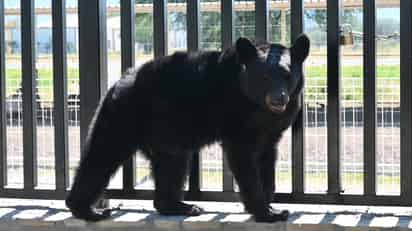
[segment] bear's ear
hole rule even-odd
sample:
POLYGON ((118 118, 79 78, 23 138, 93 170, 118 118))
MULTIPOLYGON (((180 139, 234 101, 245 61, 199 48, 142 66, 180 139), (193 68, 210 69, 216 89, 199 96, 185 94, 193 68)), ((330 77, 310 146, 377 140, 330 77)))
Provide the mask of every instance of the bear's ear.
POLYGON ((238 54, 239 60, 240 63, 245 64, 252 59, 256 58, 257 56, 257 50, 255 46, 253 45, 251 41, 246 38, 240 37, 236 42, 236 53, 238 54))
POLYGON ((309 53, 310 47, 310 41, 306 34, 302 34, 298 36, 298 37, 291 48, 290 48, 292 55, 292 59, 293 59, 298 62, 301 63, 306 59, 309 53))

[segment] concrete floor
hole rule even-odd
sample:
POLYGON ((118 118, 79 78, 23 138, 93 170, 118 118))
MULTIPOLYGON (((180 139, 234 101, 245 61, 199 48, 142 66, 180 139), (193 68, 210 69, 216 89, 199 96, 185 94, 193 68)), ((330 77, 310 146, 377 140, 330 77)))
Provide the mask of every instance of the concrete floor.
POLYGON ((255 223, 249 214, 243 213, 243 206, 239 203, 196 202, 205 209, 205 213, 197 217, 166 217, 158 215, 153 209, 151 201, 127 201, 111 200, 111 206, 121 205, 121 210, 114 213, 112 219, 94 224, 88 223, 72 218, 70 213, 65 209, 62 201, 26 200, 0 199, 0 230, 108 230, 190 230, 268 230, 374 230, 412 230, 412 208, 399 207, 348 206, 283 204, 273 204, 278 209, 288 209, 291 213, 288 221, 284 223, 269 224, 255 223))

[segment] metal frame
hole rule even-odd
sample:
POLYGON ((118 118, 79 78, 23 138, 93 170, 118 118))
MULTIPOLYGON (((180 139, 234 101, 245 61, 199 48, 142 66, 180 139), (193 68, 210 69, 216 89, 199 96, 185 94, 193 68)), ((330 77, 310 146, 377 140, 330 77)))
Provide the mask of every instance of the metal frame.
POLYGON ((89 123, 92 119, 95 110, 99 102, 101 97, 107 88, 107 61, 106 38, 106 0, 90 0, 86 1, 78 1, 79 33, 79 66, 80 88, 80 127, 81 147, 83 147, 87 135, 89 123))
MULTIPOLYGON (((233 45, 234 33, 234 0, 221 0, 221 22, 222 20, 221 29, 221 39, 222 49, 225 50, 233 45)), ((229 167, 229 163, 225 157, 223 157, 223 192, 234 192, 234 178, 232 173, 229 167)))
POLYGON ((195 51, 199 50, 200 44, 200 35, 199 37, 200 31, 200 1, 198 0, 187 0, 187 36, 188 50, 191 51, 195 51))
MULTIPOLYGON (((326 204, 375 205, 412 205, 412 155, 412 122, 410 118, 412 110, 412 92, 410 91, 412 70, 412 28, 412 1, 401 1, 401 196, 376 196, 376 104, 375 6, 375 1, 364 0, 364 77, 365 124, 364 133, 365 172, 364 181, 364 195, 342 195, 340 185, 340 71, 339 24, 340 1, 328 0, 327 4, 328 28, 327 36, 328 48, 328 119, 328 194, 304 194, 304 112, 300 112, 296 122, 292 127, 292 193, 275 193, 273 202, 296 203, 311 203, 319 201, 326 204)), ((6 184, 6 168, 5 77, 4 32, 4 4, 0 1, 0 161, 0 197, 51 199, 64 199, 67 193, 68 180, 67 73, 65 38, 65 0, 53 1, 53 49, 55 122, 56 178, 56 190, 41 190, 35 188, 37 184, 36 167, 36 130, 34 24, 34 0, 21 0, 22 24, 22 51, 24 126, 24 189, 3 188, 6 184)), ((79 1, 80 68, 81 126, 81 144, 84 145, 87 129, 99 100, 107 88, 106 19, 106 0, 101 0, 79 1)), ((187 200, 224 201, 238 201, 238 194, 233 187, 234 181, 226 161, 223 162, 223 192, 201 191, 200 155, 195 155, 194 162, 189 182, 190 186, 186 194, 187 200)), ((134 23, 135 8, 133 0, 121 0, 122 72, 134 65, 134 23)), ((135 160, 128 160, 124 166, 123 190, 107 190, 107 197, 121 199, 153 199, 153 190, 135 190, 135 160)), ((154 36, 155 58, 167 54, 167 0, 156 1, 154 3, 154 36)), ((200 4, 199 0, 187 0, 188 47, 189 51, 198 51, 200 42, 200 4)), ((234 39, 234 0, 221 0, 222 19, 222 49, 232 46, 234 39)), ((256 39, 268 39, 268 0, 256 1, 256 39)), ((303 30, 303 0, 291 0, 291 28, 293 41, 303 30)))
MULTIPOLYGON (((199 50, 200 44, 200 38, 199 34, 200 26, 200 0, 188 0, 187 3, 187 46, 189 52, 194 52, 199 50)), ((189 182, 189 191, 191 195, 195 196, 199 193, 202 184, 201 167, 201 156, 199 152, 194 154, 192 161, 192 167, 190 171, 189 182)))
MULTIPOLYGON (((341 195, 337 197, 333 195, 323 194, 305 194, 301 195, 292 193, 278 193, 274 195, 273 202, 282 203, 317 203, 328 204, 351 205, 361 205, 400 206, 412 206, 412 202, 403 196, 376 196, 354 195, 341 195)), ((4 189, 0 193, 0 197, 31 199, 53 199, 60 200, 66 198, 67 192, 59 193, 53 190, 35 190, 30 193, 24 190, 16 189, 4 189)), ((185 200, 210 201, 217 201, 234 202, 239 201, 239 194, 236 192, 228 192, 202 191, 192 195, 191 192, 185 192, 185 200)), ((106 192, 107 197, 113 199, 134 199, 149 200, 153 199, 153 190, 136 190, 128 192, 123 190, 117 190, 113 189, 106 192)))
POLYGON ((154 55, 156 58, 159 57, 166 55, 168 51, 168 42, 167 40, 168 36, 167 19, 167 0, 154 0, 153 3, 153 20, 154 36, 153 34, 154 42, 153 40, 154 46, 154 55))
POLYGON ((34 0, 21 0, 21 7, 22 57, 22 68, 23 114, 23 145, 24 179, 24 190, 31 192, 37 185, 37 149, 36 145, 37 141, 36 122, 36 100, 35 96, 36 80, 35 55, 35 48, 34 29, 35 23, 34 0))
POLYGON ((224 50, 231 47, 233 45, 234 37, 234 0, 221 0, 221 18, 222 22, 221 26, 222 30, 221 37, 222 35, 221 41, 222 39, 222 49, 224 50))
POLYGON ((7 151, 6 128, 6 112, 5 108, 6 94, 5 95, 6 87, 5 64, 5 37, 4 33, 5 23, 5 16, 4 1, 1 1, 0 4, 0 163, 0 192, 4 186, 7 185, 7 151))
POLYGON ((328 138, 327 142, 328 162, 328 194, 336 196, 340 194, 341 190, 340 179, 340 128, 340 81, 340 44, 339 40, 340 32, 340 0, 328 0, 327 4, 327 70, 327 130, 328 138))
POLYGON ((54 93, 54 113, 55 117, 54 121, 55 137, 55 166, 56 188, 57 191, 62 192, 66 190, 69 186, 69 171, 68 140, 68 121, 67 98, 67 74, 66 51, 66 0, 53 0, 52 5, 53 40, 53 71, 54 93))
POLYGON ((376 22, 375 17, 376 13, 375 4, 375 0, 364 0, 364 13, 363 17, 364 35, 364 52, 363 56, 364 66, 364 81, 363 85, 364 95, 364 132, 363 136, 364 142, 364 167, 365 171, 364 178, 364 194, 369 196, 376 195, 376 55, 375 32, 375 24, 376 22))
POLYGON ((256 1, 255 2, 255 16, 256 14, 255 23, 255 29, 256 27, 255 34, 256 40, 260 40, 267 41, 269 40, 269 6, 269 1, 267 0, 258 0, 256 1))
MULTIPOLYGON (((304 102, 303 93, 300 99, 302 107, 301 111, 298 114, 297 118, 295 122, 292 126, 292 173, 292 192, 299 197, 303 196, 305 183, 304 180, 304 154, 305 142, 304 133, 305 135, 304 126, 304 112, 305 108, 303 102, 304 102)), ((291 40, 294 41, 303 31, 303 16, 304 8, 303 1, 295 0, 291 0, 291 28, 292 36, 291 40)))
POLYGON ((412 74, 412 39, 411 41, 412 33, 412 17, 411 13, 412 9, 412 1, 405 1, 400 1, 400 19, 401 41, 400 39, 401 71, 400 87, 401 95, 401 168, 401 195, 406 198, 407 203, 411 203, 412 189, 412 144, 411 140, 412 134, 412 123, 411 119, 412 107, 412 92, 411 90, 412 82, 411 78, 412 74))
MULTIPOLYGON (((122 66, 121 69, 123 73, 129 68, 134 66, 135 62, 135 51, 134 47, 135 41, 135 13, 134 0, 122 0, 121 3, 121 57, 122 66)), ((135 157, 133 156, 123 164, 123 186, 124 190, 129 191, 133 190, 135 186, 136 178, 136 164, 135 157)))
MULTIPOLYGON (((266 0, 262 0, 260 1, 255 1, 255 10, 256 14, 255 25, 256 30, 255 31, 255 36, 257 41, 269 41, 269 27, 268 29, 269 23, 269 2, 266 0)), ((275 165, 272 165, 270 171, 270 172, 274 173, 272 178, 270 179, 272 180, 271 184, 273 187, 273 191, 277 190, 276 189, 275 179, 276 177, 275 165)), ((272 155, 270 159, 268 161, 275 163, 275 155, 272 155)))

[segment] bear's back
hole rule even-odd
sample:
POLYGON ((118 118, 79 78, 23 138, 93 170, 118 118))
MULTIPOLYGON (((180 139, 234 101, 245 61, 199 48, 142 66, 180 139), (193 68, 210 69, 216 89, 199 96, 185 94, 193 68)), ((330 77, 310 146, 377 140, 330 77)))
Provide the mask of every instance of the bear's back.
POLYGON ((211 97, 215 87, 218 86, 222 86, 224 78, 227 77, 221 75, 218 70, 218 59, 221 52, 199 52, 195 53, 177 52, 172 55, 163 57, 148 63, 147 69, 150 69, 152 79, 150 80, 153 92, 152 93, 158 96, 168 97, 179 97, 179 100, 183 100, 188 97, 191 98, 204 96, 211 97))
POLYGON ((223 124, 230 108, 236 108, 232 99, 236 93, 230 92, 239 87, 237 83, 233 82, 237 73, 235 71, 229 75, 227 70, 222 73, 218 63, 221 52, 202 52, 194 53, 178 52, 172 55, 159 58, 145 64, 139 69, 128 73, 129 77, 119 81, 114 87, 114 93, 119 92, 119 94, 127 92, 133 93, 133 95, 125 94, 123 98, 133 105, 128 106, 127 112, 132 107, 137 108, 135 112, 144 124, 145 137, 157 143, 161 142, 170 149, 175 145, 191 146, 190 149, 216 140, 221 132, 223 124))

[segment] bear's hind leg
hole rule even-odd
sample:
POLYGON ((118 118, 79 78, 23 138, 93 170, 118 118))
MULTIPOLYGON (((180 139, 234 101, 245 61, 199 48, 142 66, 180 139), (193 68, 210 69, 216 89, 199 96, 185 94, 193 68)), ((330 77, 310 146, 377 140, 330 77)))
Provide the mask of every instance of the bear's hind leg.
POLYGON ((158 153, 153 153, 153 157, 151 159, 152 169, 155 182, 155 187, 154 206, 161 215, 177 215, 196 216, 203 212, 201 208, 194 205, 187 204, 182 202, 183 198, 183 187, 188 171, 190 159, 190 154, 176 154, 162 153, 156 152, 158 153))
MULTIPOLYGON (((97 142, 92 145, 88 144, 86 150, 84 158, 81 161, 78 169, 70 192, 66 200, 66 205, 71 211, 75 217, 90 221, 98 221, 110 217, 110 210, 106 210, 101 214, 95 212, 92 208, 107 186, 111 177, 122 163, 134 154, 135 150, 136 150, 134 145, 126 142, 116 142, 121 139, 107 139, 106 142, 97 142)), ((103 135, 101 134, 96 135, 93 139, 101 139, 103 135)))

